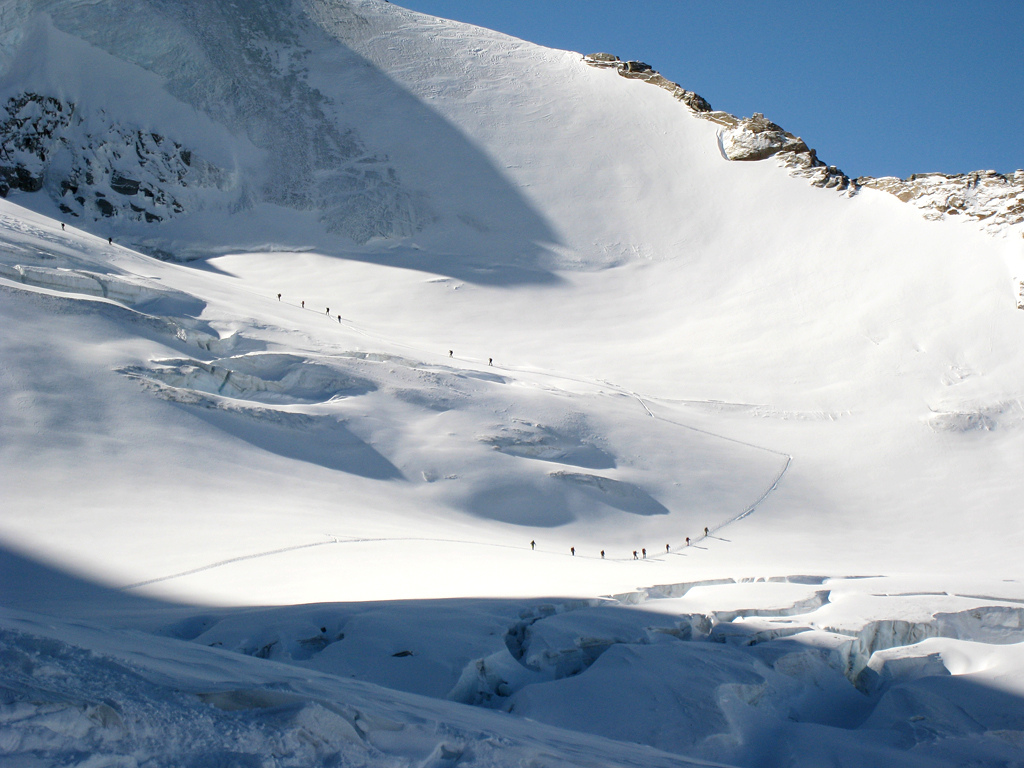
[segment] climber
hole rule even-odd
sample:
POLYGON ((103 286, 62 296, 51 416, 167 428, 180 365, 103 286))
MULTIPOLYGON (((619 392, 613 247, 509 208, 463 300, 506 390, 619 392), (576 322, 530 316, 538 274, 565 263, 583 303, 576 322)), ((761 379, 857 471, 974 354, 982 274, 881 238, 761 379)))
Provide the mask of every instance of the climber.
POLYGON ((574 546, 569 548, 572 556, 576 555, 575 554, 575 550, 574 546))
POLYGON ((277 294, 278 301, 281 301, 282 294, 280 293, 277 294))
POLYGON ((329 317, 330 312, 329 307, 327 307, 326 309, 326 313, 329 317))
POLYGON ((531 550, 535 550, 535 545, 537 544, 533 540, 530 542, 531 550))
POLYGON ((638 558, 638 554, 636 550, 633 551, 633 556, 634 560, 637 560, 638 558))
POLYGON ((339 313, 337 317, 339 324, 342 322, 342 317, 339 313))
POLYGON ((61 226, 62 231, 65 231, 65 222, 64 224, 62 221, 61 226))
POLYGON ((449 350, 449 357, 452 358, 453 356, 453 350, 449 350))
POLYGON ((600 555, 602 559, 605 559, 605 550, 601 550, 600 555))
POLYGON ((665 549, 666 549, 666 553, 668 553, 670 552, 670 548, 669 544, 666 544, 665 549))
POLYGON ((705 527, 704 532, 705 537, 707 537, 709 535, 709 531, 708 527, 705 527))
POLYGON ((685 542, 686 542, 686 546, 689 547, 690 545, 690 538, 688 537, 686 537, 685 542))
POLYGON ((493 358, 489 358, 488 361, 488 365, 491 366, 493 365, 493 358))
POLYGON ((646 549, 644 548, 642 548, 642 555, 643 559, 646 559, 646 549))
POLYGON ((112 245, 112 237, 108 237, 108 245, 112 245))
POLYGON ((301 303, 301 308, 304 308, 304 300, 302 300, 301 303))

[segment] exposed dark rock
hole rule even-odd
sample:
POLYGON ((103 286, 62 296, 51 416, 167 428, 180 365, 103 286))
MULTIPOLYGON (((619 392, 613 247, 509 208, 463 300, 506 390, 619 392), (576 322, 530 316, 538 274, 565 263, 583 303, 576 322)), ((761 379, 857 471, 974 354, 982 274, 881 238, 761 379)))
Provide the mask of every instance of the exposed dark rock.
POLYGON ((808 147, 805 142, 758 113, 749 118, 739 118, 729 113, 713 110, 710 104, 700 96, 665 78, 642 62, 623 62, 609 53, 585 55, 584 62, 598 68, 615 68, 621 76, 645 81, 669 91, 698 117, 716 123, 724 129, 719 134, 722 153, 728 160, 755 161, 774 157, 794 175, 806 178, 815 186, 837 189, 851 194, 856 192, 859 185, 836 167, 827 165, 818 159, 814 150, 808 147))
POLYGON ((653 72, 653 68, 648 64, 638 61, 628 61, 620 64, 618 68, 620 73, 624 75, 638 73, 653 72))
MULTIPOLYGON (((112 190, 122 195, 131 196, 138 194, 140 186, 140 182, 136 180, 126 177, 118 173, 114 173, 110 180, 110 186, 112 190)), ((134 204, 132 207, 135 208, 134 204)))
POLYGON ((96 197, 95 202, 97 208, 104 217, 112 217, 116 214, 116 210, 112 204, 109 201, 102 197, 96 197))
POLYGON ((19 190, 27 192, 35 192, 42 188, 43 180, 41 176, 34 175, 27 169, 19 166, 9 167, 0 166, 0 195, 5 198, 11 189, 19 190))
POLYGON ((584 56, 584 62, 591 66, 599 68, 615 68, 619 75, 631 79, 638 79, 665 89, 694 112, 701 113, 712 111, 710 104, 700 96, 665 78, 645 63, 636 61, 623 62, 616 56, 606 53, 597 53, 584 56))
POLYGON ((720 126, 719 139, 722 153, 727 159, 737 161, 755 161, 773 158, 793 175, 807 179, 813 185, 854 195, 864 186, 887 192, 924 210, 926 218, 937 219, 951 215, 982 222, 984 226, 993 231, 1024 222, 1024 169, 1011 174, 1000 174, 993 171, 977 171, 969 174, 949 175, 939 173, 915 174, 907 179, 860 177, 853 180, 835 166, 824 164, 804 141, 757 113, 749 118, 739 118, 729 113, 713 110, 706 100, 668 80, 642 62, 622 61, 611 53, 585 55, 584 62, 592 67, 614 69, 622 76, 645 81, 670 91, 697 116, 720 126))
POLYGON ((27 192, 46 191, 64 214, 76 216, 110 217, 117 216, 140 222, 158 222, 188 210, 181 192, 188 187, 221 187, 227 183, 226 172, 201 159, 193 152, 157 133, 145 132, 117 124, 105 117, 86 123, 75 104, 35 93, 25 93, 8 99, 0 109, 0 196, 5 196, 12 190, 27 192), (62 157, 58 173, 50 163, 50 159, 59 152, 62 157), (122 197, 108 198, 103 191, 111 191, 122 197), (126 161, 135 164, 135 170, 124 165, 126 161))

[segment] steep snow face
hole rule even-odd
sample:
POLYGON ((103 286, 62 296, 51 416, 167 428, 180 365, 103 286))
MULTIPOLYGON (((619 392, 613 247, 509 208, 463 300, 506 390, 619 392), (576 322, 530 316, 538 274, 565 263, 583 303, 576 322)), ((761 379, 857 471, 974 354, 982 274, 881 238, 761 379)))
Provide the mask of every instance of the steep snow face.
MULTIPOLYGON (((325 41, 288 3, 96 3, 58 1, 16 7, 4 17, 2 91, 7 98, 2 170, 7 186, 26 191, 42 189, 64 214, 74 218, 115 220, 111 224, 156 223, 175 215, 193 215, 212 209, 221 215, 251 211, 262 204, 313 214, 324 230, 356 241, 411 234, 426 221, 425 209, 405 187, 387 158, 367 147, 343 101, 330 98, 307 83, 308 60, 325 41)), ((358 73, 359 61, 350 54, 345 69, 358 73)))

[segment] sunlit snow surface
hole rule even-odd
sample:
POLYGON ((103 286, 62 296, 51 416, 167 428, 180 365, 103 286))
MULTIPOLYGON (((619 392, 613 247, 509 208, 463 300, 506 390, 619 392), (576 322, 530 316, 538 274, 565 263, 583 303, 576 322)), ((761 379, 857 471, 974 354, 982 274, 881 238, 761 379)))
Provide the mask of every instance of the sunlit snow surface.
MULTIPOLYGON (((58 214, 59 185, 0 201, 0 761, 16 765, 684 765, 703 760, 732 765, 1016 765, 1024 752, 1024 588, 1021 584, 1024 327, 1012 284, 1022 262, 1019 226, 996 239, 960 222, 929 222, 881 191, 840 198, 770 165, 729 163, 719 154, 714 130, 662 91, 584 66, 578 57, 370 1, 252 9, 238 19, 221 3, 139 3, 156 32, 129 35, 139 19, 102 4, 61 2, 15 8, 5 20, 3 96, 30 89, 81 105, 66 161, 114 163, 109 137, 157 130, 226 172, 216 184, 179 190, 183 211, 159 222, 58 214), (155 260, 140 250, 197 258, 184 264, 155 260)), ((141 153, 151 171, 170 159, 141 153)))

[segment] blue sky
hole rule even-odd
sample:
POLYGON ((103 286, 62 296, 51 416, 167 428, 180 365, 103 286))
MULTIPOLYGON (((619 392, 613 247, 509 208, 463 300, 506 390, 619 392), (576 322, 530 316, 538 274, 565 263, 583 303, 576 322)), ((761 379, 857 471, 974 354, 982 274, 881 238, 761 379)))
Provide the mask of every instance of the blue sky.
POLYGON ((704 96, 715 108, 746 116, 759 111, 818 150, 819 157, 853 175, 901 175, 932 171, 955 173, 986 168, 1006 173, 1024 167, 1024 0, 841 2, 704 2, 681 0, 398 0, 399 6, 483 26, 547 46, 584 52, 605 51, 651 64, 665 76, 704 96))

